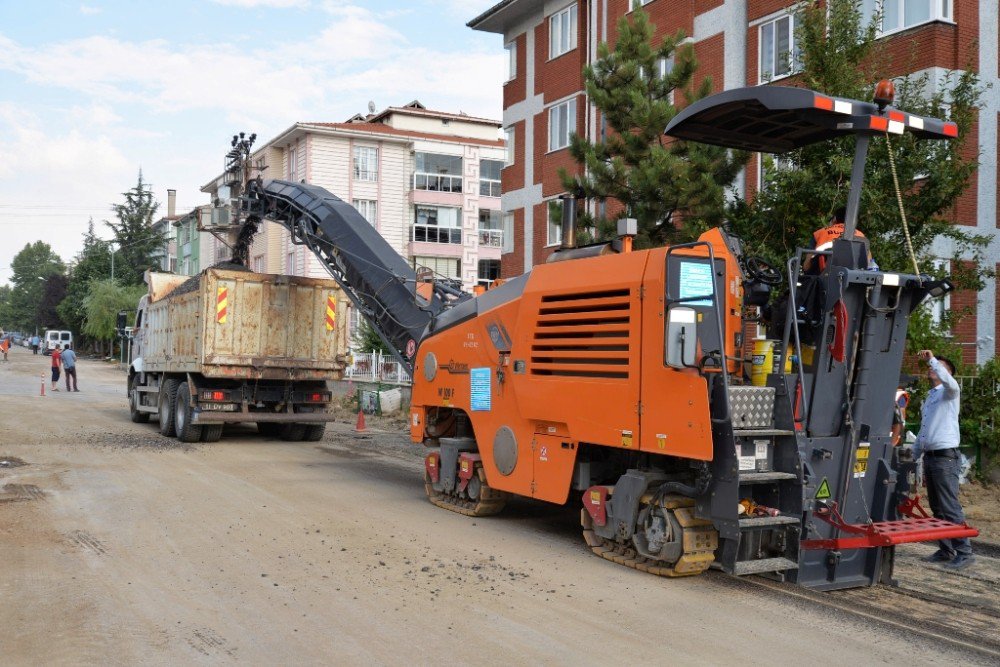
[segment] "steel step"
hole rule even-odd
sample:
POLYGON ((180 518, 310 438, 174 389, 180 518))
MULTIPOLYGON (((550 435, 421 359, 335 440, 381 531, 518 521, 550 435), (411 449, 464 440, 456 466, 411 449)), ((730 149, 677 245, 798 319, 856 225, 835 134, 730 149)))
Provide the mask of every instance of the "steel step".
POLYGON ((786 515, 772 516, 742 518, 738 520, 741 529, 747 528, 751 529, 760 528, 768 528, 781 525, 801 524, 800 518, 786 515))
POLYGON ((797 563, 790 559, 782 557, 744 561, 740 561, 735 564, 733 573, 738 576, 795 569, 798 567, 797 563))
POLYGON ((754 484, 767 483, 785 480, 793 480, 797 479, 796 474, 781 472, 740 472, 739 479, 740 484, 754 484))
POLYGON ((748 429, 744 430, 734 429, 733 433, 734 437, 747 437, 770 436, 785 436, 794 435, 795 431, 791 430, 769 429, 748 429))

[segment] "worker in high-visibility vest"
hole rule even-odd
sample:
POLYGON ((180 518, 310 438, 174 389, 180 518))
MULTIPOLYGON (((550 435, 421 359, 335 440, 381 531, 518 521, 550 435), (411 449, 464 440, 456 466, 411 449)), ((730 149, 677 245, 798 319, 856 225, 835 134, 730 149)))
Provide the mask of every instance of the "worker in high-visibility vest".
MULTIPOLYGON (((845 229, 846 206, 836 209, 831 217, 829 225, 813 232, 812 249, 819 251, 828 251, 832 249, 833 242, 843 236, 845 229)), ((803 264, 803 274, 817 275, 823 272, 827 263, 826 255, 810 255, 803 264)), ((878 264, 874 261, 869 248, 868 257, 869 261, 867 269, 872 270, 879 270, 878 264)), ((867 239, 864 233, 856 228, 854 236, 867 239)))

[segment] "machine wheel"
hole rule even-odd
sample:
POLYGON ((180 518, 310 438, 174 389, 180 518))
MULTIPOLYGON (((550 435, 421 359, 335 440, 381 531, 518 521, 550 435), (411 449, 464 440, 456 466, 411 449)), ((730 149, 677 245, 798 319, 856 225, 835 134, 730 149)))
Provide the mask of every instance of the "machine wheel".
POLYGON ((257 427, 259 434, 268 437, 278 437, 284 425, 276 422, 257 422, 257 427))
MULTIPOLYGON (((696 575, 706 571, 715 559, 714 553, 718 545, 718 532, 710 521, 696 518, 694 514, 694 499, 669 494, 663 498, 656 509, 675 526, 680 530, 678 557, 671 562, 649 558, 641 555, 632 542, 617 542, 597 535, 594 530, 593 519, 585 508, 581 508, 581 520, 584 539, 593 552, 603 558, 628 567, 660 576, 675 577, 696 575)), ((641 506, 640 515, 651 507, 645 497, 641 506)))
POLYGON ((175 427, 175 421, 176 401, 178 382, 172 379, 167 379, 162 381, 159 392, 159 429, 161 434, 167 437, 172 437, 176 434, 175 427))
POLYGON ((223 430, 224 424, 210 424, 202 426, 202 442, 218 442, 221 438, 223 430))
POLYGON ((314 442, 322 440, 326 429, 326 423, 320 423, 318 424, 310 424, 306 426, 303 438, 304 441, 314 442))
POLYGON ((202 441, 202 426, 193 424, 193 412, 190 403, 190 394, 188 382, 184 382, 180 384, 176 394, 175 427, 177 437, 181 442, 190 443, 202 441))
POLYGON ((138 390, 138 375, 134 375, 129 382, 128 399, 129 397, 129 406, 131 421, 135 423, 147 423, 150 417, 150 413, 141 411, 137 408, 140 404, 140 394, 138 390))
POLYGON ((504 508, 509 497, 508 493, 494 489, 488 486, 486 479, 485 471, 480 463, 476 465, 476 473, 463 495, 448 494, 434 489, 433 482, 425 469, 425 490, 430 501, 436 506, 468 516, 489 516, 497 514, 504 508), (476 482, 474 492, 472 489, 474 480, 476 482), (471 497, 473 492, 476 497, 471 497))
POLYGON ((301 441, 305 437, 307 424, 299 423, 290 423, 288 424, 283 424, 280 433, 280 439, 287 441, 301 441))

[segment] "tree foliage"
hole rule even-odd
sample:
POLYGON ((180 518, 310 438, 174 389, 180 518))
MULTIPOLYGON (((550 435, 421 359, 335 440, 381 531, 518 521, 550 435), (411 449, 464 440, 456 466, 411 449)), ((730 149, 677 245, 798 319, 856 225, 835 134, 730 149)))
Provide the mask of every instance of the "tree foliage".
POLYGON ((152 228, 153 220, 159 205, 154 199, 150 186, 144 182, 141 170, 136 185, 123 194, 124 202, 112 205, 118 221, 105 221, 114 234, 114 254, 115 278, 126 285, 142 284, 144 270, 157 267, 153 257, 167 240, 152 228))
POLYGON ((55 274, 48 277, 43 284, 43 292, 37 306, 35 318, 41 328, 50 329, 63 329, 66 325, 58 313, 58 305, 64 300, 67 290, 68 280, 66 276, 61 274, 55 274))
POLYGON ((570 140, 570 153, 585 169, 583 175, 572 175, 561 169, 560 176, 566 191, 603 203, 612 202, 612 212, 600 214, 584 213, 579 217, 580 228, 594 228, 599 239, 614 238, 617 218, 630 217, 638 219, 637 248, 696 238, 705 228, 722 223, 725 206, 725 188, 736 178, 745 156, 716 147, 668 139, 662 132, 677 113, 674 98, 681 95, 689 103, 712 92, 712 78, 706 77, 696 89, 692 81, 698 64, 682 31, 653 44, 654 26, 640 6, 618 21, 618 37, 613 49, 603 42, 598 48, 598 60, 584 69, 585 89, 606 123, 605 135, 597 143, 575 133, 570 140), (674 65, 661 68, 661 62, 674 65))
POLYGON ((356 349, 362 353, 366 353, 377 352, 383 354, 390 354, 389 349, 366 319, 362 318, 359 325, 353 342, 356 349))
POLYGON ((147 291, 145 285, 135 285, 123 286, 116 281, 108 280, 95 280, 91 282, 89 292, 83 302, 85 317, 83 328, 84 333, 96 340, 107 341, 113 340, 116 336, 117 315, 119 311, 124 310, 134 313, 139 300, 147 291))
MULTIPOLYGON (((891 144, 912 244, 922 272, 933 272, 928 259, 931 243, 938 238, 950 239, 955 253, 978 260, 989 240, 949 221, 955 202, 966 188, 977 167, 977 160, 965 157, 968 134, 974 120, 982 91, 977 75, 971 70, 952 74, 938 92, 927 94, 931 87, 927 75, 896 80, 896 107, 916 114, 940 118, 947 115, 959 125, 959 139, 952 141, 916 140, 911 133, 873 138, 867 162, 858 225, 870 240, 873 255, 884 270, 914 272, 905 238, 888 153, 891 144)), ((853 137, 818 143, 783 155, 780 164, 770 156, 763 156, 765 181, 752 200, 738 198, 729 209, 730 229, 743 239, 749 251, 782 264, 798 247, 808 247, 812 232, 826 224, 834 210, 846 204, 854 151, 853 137)), ((866 24, 855 0, 833 0, 801 9, 797 40, 802 46, 801 84, 829 95, 870 101, 876 81, 887 76, 883 41, 878 41, 875 21, 866 24)), ((973 270, 959 276, 962 286, 978 289, 985 273, 973 270)))
POLYGON ((110 253, 111 243, 100 239, 95 235, 93 219, 91 220, 87 231, 83 236, 82 248, 75 258, 75 262, 70 271, 66 295, 57 308, 58 315, 73 331, 82 332, 85 318, 84 301, 89 292, 91 282, 97 280, 106 280, 110 278, 110 253))
POLYGON ((40 305, 46 292, 46 283, 51 276, 62 276, 65 271, 64 263, 48 244, 40 241, 26 245, 13 259, 11 263, 12 274, 9 295, 0 309, 0 324, 11 330, 32 331, 37 327, 41 328, 47 325, 38 319, 40 305))

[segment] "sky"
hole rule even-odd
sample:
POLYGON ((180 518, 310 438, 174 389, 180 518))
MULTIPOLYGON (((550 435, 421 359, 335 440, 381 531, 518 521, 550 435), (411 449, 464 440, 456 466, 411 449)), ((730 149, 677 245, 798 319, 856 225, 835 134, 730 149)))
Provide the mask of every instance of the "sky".
POLYGON ((0 0, 0 285, 9 281, 11 259, 25 244, 43 239, 67 262, 74 258, 91 217, 101 237, 111 237, 103 221, 112 217, 110 208, 137 180, 140 170, 166 215, 167 188, 177 190, 178 213, 209 201, 199 188, 220 173, 232 134, 257 132, 259 145, 298 121, 341 122, 375 104, 378 110, 419 99, 427 108, 501 120, 502 114, 503 51, 501 36, 473 31, 465 24, 495 4, 496 0, 145 0, 84 2, 0 0))

